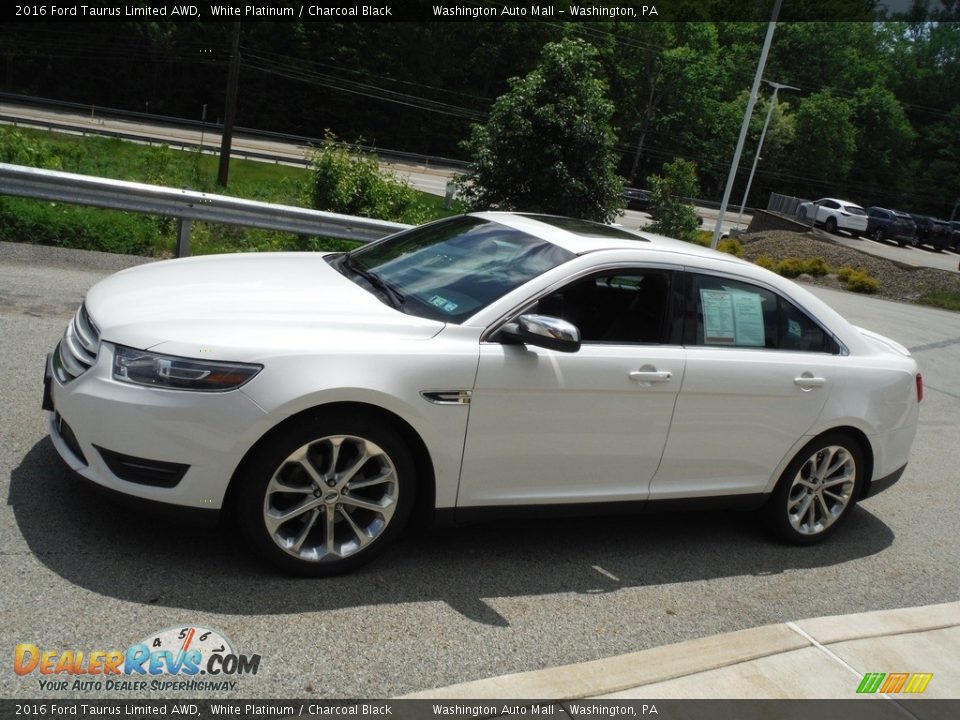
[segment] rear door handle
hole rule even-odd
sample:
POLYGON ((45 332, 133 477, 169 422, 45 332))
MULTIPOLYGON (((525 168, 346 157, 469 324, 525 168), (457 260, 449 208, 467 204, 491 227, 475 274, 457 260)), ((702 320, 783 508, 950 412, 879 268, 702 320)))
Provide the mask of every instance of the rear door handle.
POLYGON ((629 372, 629 378, 638 382, 651 383, 668 382, 672 377, 671 371, 645 371, 639 370, 629 372))
POLYGON ((826 383, 826 379, 821 377, 814 377, 807 375, 794 378, 794 383, 801 388, 806 391, 817 388, 823 387, 826 383))

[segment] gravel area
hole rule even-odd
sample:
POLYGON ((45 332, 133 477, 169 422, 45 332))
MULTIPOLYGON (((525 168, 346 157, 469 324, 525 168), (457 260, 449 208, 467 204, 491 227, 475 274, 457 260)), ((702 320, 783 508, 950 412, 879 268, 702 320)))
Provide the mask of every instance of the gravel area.
MULTIPOLYGON (((960 278, 957 274, 938 269, 913 267, 853 249, 841 246, 812 234, 777 230, 754 233, 740 237, 745 259, 753 261, 762 255, 768 255, 776 262, 789 257, 809 258, 822 257, 833 269, 847 266, 866 271, 881 283, 877 296, 900 301, 914 302, 926 295, 937 292, 960 292, 960 278)), ((843 288, 834 274, 820 278, 802 277, 804 281, 832 288, 843 288)))

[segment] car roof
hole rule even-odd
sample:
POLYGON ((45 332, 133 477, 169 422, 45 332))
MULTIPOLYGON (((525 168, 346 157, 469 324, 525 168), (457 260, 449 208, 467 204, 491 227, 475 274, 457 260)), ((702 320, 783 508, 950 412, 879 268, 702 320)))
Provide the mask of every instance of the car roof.
MULTIPOLYGON (((694 244, 643 231, 636 231, 623 227, 570 219, 559 216, 493 211, 472 213, 471 215, 516 229, 561 247, 578 255, 601 250, 622 249, 649 249, 664 250, 688 255, 705 256, 716 256, 717 252, 694 244)), ((724 253, 723 257, 728 259, 733 257, 724 253)))
POLYGON ((866 210, 879 210, 891 213, 897 216, 910 217, 909 213, 902 211, 894 209, 878 206, 871 206, 866 210))
POLYGON ((836 198, 822 198, 815 202, 822 202, 828 200, 844 205, 850 205, 861 208, 863 207, 854 202, 836 198))

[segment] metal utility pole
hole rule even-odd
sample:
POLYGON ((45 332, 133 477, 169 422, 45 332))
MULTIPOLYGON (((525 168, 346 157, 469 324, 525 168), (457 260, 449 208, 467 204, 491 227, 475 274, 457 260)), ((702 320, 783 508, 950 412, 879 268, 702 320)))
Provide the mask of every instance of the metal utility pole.
POLYGON ((721 234, 722 222, 728 205, 749 125, 749 121, 753 111, 775 28, 782 0, 775 0, 775 2, 771 16, 751 92, 744 116, 737 145, 727 181, 711 243, 711 248, 716 248, 721 234))
POLYGON ((749 175, 743 199, 735 225, 739 228, 744 210, 747 201, 755 171, 759 160, 761 151, 765 137, 772 115, 776 103, 778 91, 782 89, 789 90, 800 90, 798 88, 787 85, 764 80, 764 82, 774 88, 769 108, 759 140, 753 164, 749 175))
POLYGON ((232 138, 237 96, 240 59, 239 48, 240 30, 241 24, 238 19, 234 25, 231 55, 231 63, 228 78, 224 123, 221 145, 217 184, 223 188, 227 187, 232 138))

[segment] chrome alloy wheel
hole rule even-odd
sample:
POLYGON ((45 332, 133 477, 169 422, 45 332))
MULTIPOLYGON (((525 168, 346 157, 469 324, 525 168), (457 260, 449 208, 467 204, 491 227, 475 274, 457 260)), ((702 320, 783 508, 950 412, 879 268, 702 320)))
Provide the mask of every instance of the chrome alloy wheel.
POLYGON ((310 562, 329 562, 349 557, 364 549, 385 531, 397 506, 399 487, 395 465, 383 449, 368 439, 349 435, 331 435, 314 440, 298 448, 281 463, 267 484, 263 506, 263 520, 270 536, 277 546, 294 557, 310 562))
POLYGON ((840 517, 852 499, 857 475, 856 460, 847 449, 837 444, 819 448, 800 466, 787 495, 787 512, 790 525, 800 534, 810 536, 822 533, 840 517))

